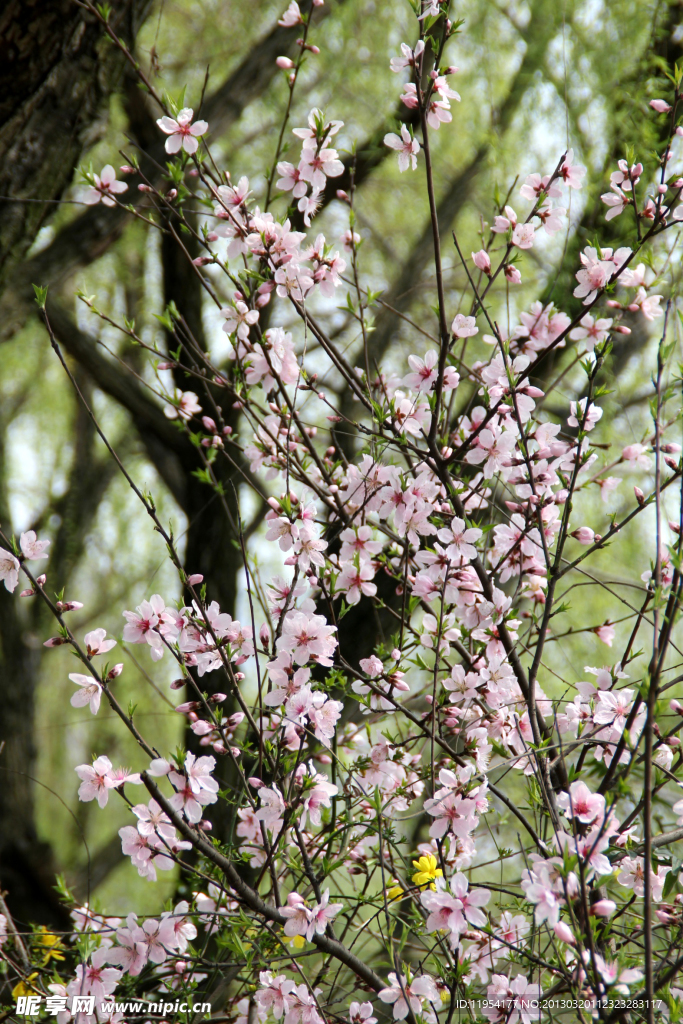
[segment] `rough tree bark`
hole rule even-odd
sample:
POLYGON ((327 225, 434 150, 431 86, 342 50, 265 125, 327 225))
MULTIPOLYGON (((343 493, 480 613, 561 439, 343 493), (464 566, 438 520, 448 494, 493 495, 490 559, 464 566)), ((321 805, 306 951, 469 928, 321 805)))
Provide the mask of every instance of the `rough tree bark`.
MULTIPOLYGON (((0 15, 0 281, 23 255, 54 208, 50 200, 58 200, 71 180, 85 145, 92 141, 93 130, 101 116, 104 100, 116 85, 124 58, 104 39, 100 23, 71 0, 8 0, 0 15)), ((112 25, 121 37, 132 43, 151 5, 151 0, 121 0, 112 7, 112 25)))

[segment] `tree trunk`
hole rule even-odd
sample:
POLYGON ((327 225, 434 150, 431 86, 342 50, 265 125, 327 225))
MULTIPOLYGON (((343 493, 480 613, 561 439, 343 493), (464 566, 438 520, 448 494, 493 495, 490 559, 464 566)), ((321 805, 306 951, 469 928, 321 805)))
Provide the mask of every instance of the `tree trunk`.
MULTIPOLYGON (((57 201, 70 183, 85 144, 92 142, 104 101, 115 86, 125 58, 105 38, 99 21, 70 0, 8 0, 0 16, 0 197, 0 278, 4 278, 12 265, 22 258, 57 201)), ((128 42, 132 42, 151 5, 150 0, 120 0, 112 6, 111 22, 116 32, 128 42)))

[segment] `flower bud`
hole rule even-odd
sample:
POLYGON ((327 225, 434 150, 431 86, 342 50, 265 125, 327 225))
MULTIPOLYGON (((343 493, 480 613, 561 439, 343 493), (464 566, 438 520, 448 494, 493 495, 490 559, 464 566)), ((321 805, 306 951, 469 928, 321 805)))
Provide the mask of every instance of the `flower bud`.
MULTIPOLYGON (((36 578, 36 584, 41 587, 45 585, 46 581, 46 574, 42 574, 37 577, 36 578)), ((677 449, 680 451, 680 448, 677 449)))
POLYGON ((107 681, 111 681, 121 675, 124 667, 123 663, 118 663, 109 670, 107 677, 107 681))
POLYGON ((182 688, 186 685, 187 681, 185 678, 180 678, 171 682, 170 687, 173 690, 177 690, 182 688))
POLYGON ((264 783, 260 779, 256 777, 249 777, 247 780, 250 786, 255 789, 259 789, 264 787, 264 783))
POLYGON ((44 642, 43 646, 50 648, 57 647, 69 642, 69 641, 61 637, 53 637, 44 642))
POLYGON ((187 579, 187 585, 194 586, 202 583, 204 579, 203 575, 198 573, 190 575, 187 579))
POLYGON ((488 253, 483 249, 475 253, 471 253, 472 259, 476 267, 490 277, 492 272, 491 263, 488 253))
POLYGON ((190 712, 195 711, 202 706, 198 701, 188 701, 175 707, 175 711, 181 714, 186 714, 190 712))
POLYGON ((279 56, 276 60, 276 64, 278 68, 285 70, 291 69, 295 67, 294 61, 289 58, 285 56, 279 56))
POLYGON ((578 540, 582 544, 587 546, 593 543, 595 538, 594 530, 586 526, 582 526, 573 532, 571 536, 578 540))
POLYGON ((634 492, 636 499, 638 503, 641 508, 645 503, 645 497, 643 491, 638 487, 634 485, 634 492))
POLYGON ((226 700, 227 696, 226 694, 220 692, 216 692, 208 697, 208 703, 214 704, 218 704, 222 703, 226 700))
POLYGON ((573 945, 576 941, 572 931, 566 923, 562 921, 558 921, 554 927, 554 931, 557 938, 561 941, 573 945))
POLYGON ((608 899, 603 899, 597 901, 591 905, 590 910, 591 914, 601 917, 610 917, 617 909, 616 903, 608 899))

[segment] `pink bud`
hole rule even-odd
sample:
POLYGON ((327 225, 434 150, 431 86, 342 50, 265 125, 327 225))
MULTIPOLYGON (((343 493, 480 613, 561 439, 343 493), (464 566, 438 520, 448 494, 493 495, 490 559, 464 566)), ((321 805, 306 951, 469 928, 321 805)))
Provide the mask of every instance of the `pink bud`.
POLYGON ((261 641, 264 646, 268 646, 270 639, 270 631, 267 623, 263 622, 259 630, 259 636, 261 641))
POLYGON ((295 66, 294 62, 289 58, 285 56, 279 56, 276 60, 276 64, 280 69, 287 70, 291 69, 295 66))
POLYGON ((336 197, 340 200, 345 202, 349 202, 349 197, 345 190, 338 189, 336 192, 336 197))
POLYGON ((391 656, 392 660, 396 661, 400 661, 401 655, 400 649, 394 648, 391 653, 391 656))
POLYGON ((226 699, 227 695, 220 692, 216 692, 208 697, 208 702, 212 704, 218 704, 223 703, 226 699))
POLYGON ((212 433, 216 433, 217 429, 215 422, 211 417, 204 415, 202 418, 202 422, 204 427, 207 431, 212 433))
POLYGON ((174 199, 177 195, 178 193, 176 188, 172 189, 166 194, 166 199, 170 200, 174 199))
POLYGON ((195 266, 200 267, 210 264, 214 262, 214 258, 207 256, 200 256, 192 260, 192 264, 195 266))
POLYGON ((491 262, 488 253, 483 249, 475 253, 471 254, 475 266, 489 276, 491 276, 491 262))
POLYGON ((61 637, 53 637, 44 642, 43 646, 50 648, 57 647, 69 642, 61 637))
POLYGON ((655 99, 650 101, 650 105, 656 112, 663 113, 670 111, 673 107, 664 100, 662 99, 655 99))
POLYGON ((617 909, 616 903, 608 899, 603 899, 595 902, 590 908, 590 912, 596 916, 605 917, 605 918, 611 916, 617 909))
POLYGON ((508 281, 513 284, 520 284, 522 279, 519 270, 512 264, 505 265, 504 272, 505 276, 508 281))
MULTIPOLYGON (((46 574, 41 574, 40 576, 36 577, 36 584, 41 587, 45 585, 46 581, 46 574)), ((680 451, 680 448, 677 449, 680 451)))
POLYGON ((679 467, 677 461, 669 457, 666 457, 664 461, 668 468, 673 471, 677 471, 679 467))
POLYGON ((625 325, 618 325, 613 328, 614 331, 625 335, 630 335, 632 332, 630 328, 625 325))
POLYGON ((272 496, 267 499, 267 502, 275 511, 280 512, 281 508, 280 502, 274 497, 272 496))
POLYGON ((264 783, 260 779, 256 777, 249 777, 247 781, 251 787, 257 790, 264 787, 264 783))
POLYGON ((587 546, 593 543, 595 538, 594 530, 586 526, 583 526, 573 532, 572 536, 582 544, 587 546))
POLYGON ((316 758, 320 763, 325 764, 332 764, 332 759, 329 755, 325 754, 319 754, 316 758))
POLYGON ((196 701, 188 701, 175 707, 175 711, 182 714, 186 714, 192 711, 194 711, 201 707, 200 703, 196 701))
POLYGON ((187 680, 185 678, 181 678, 175 680, 171 682, 170 687, 173 690, 177 690, 183 688, 186 684, 187 680))
POLYGON ((35 595, 35 590, 30 588, 20 592, 19 597, 22 598, 26 598, 31 597, 35 595))
POLYGON ((661 195, 662 194, 666 193, 668 186, 665 184, 660 184, 658 187, 658 191, 661 195))
POLYGON ((611 308, 615 308, 619 309, 623 308, 621 304, 617 300, 609 299, 606 301, 606 305, 611 308))
POLYGON ((157 369, 160 370, 170 370, 175 369, 177 364, 174 362, 163 362, 158 364, 157 369))
POLYGON ((642 508, 645 502, 645 497, 643 491, 638 487, 634 485, 634 492, 636 499, 638 503, 642 508))
MULTIPOLYGON (((677 454, 681 452, 681 446, 676 443, 667 443, 660 446, 662 452, 666 454, 677 454)), ((37 581, 40 582, 40 577, 37 581)))
POLYGON ((56 607, 58 611, 63 612, 74 610, 78 610, 82 608, 83 604, 77 601, 66 602, 56 601, 56 607))
POLYGON ((138 191, 145 193, 150 193, 154 191, 152 187, 146 184, 142 183, 138 185, 138 191))
POLYGON ((126 174, 130 174, 135 173, 135 168, 129 165, 123 164, 125 165, 121 165, 119 169, 121 173, 126 174))
POLYGON ((560 941, 573 945, 576 941, 572 931, 566 923, 562 921, 558 921, 554 928, 555 934, 560 941))
POLYGON ((204 579, 202 574, 195 573, 190 575, 187 579, 187 584, 191 586, 195 586, 202 583, 204 579))
POLYGON ((211 831, 213 827, 212 822, 207 819, 202 819, 198 824, 199 828, 204 831, 211 831))
POLYGON ((192 168, 188 173, 189 176, 194 178, 198 176, 199 172, 196 168, 192 168))

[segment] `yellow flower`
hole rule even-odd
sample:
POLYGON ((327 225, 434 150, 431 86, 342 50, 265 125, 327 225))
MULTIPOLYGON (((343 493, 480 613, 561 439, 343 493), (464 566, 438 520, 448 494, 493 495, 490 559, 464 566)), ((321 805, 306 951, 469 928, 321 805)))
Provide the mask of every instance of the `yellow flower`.
POLYGON ((413 866, 419 870, 412 876, 412 881, 417 885, 422 887, 428 885, 433 891, 436 887, 433 883, 434 879, 441 877, 443 873, 441 869, 437 867, 437 861, 434 855, 423 855, 417 860, 413 860, 413 866))
POLYGON ((43 962, 44 967, 50 960, 61 961, 65 959, 63 952, 64 948, 59 937, 53 933, 49 932, 45 926, 40 926, 35 933, 35 939, 39 947, 43 947, 45 951, 43 962))
POLYGON ((387 895, 390 900, 400 899, 403 894, 403 888, 398 881, 398 879, 391 879, 391 885, 387 891, 387 895))
POLYGON ((38 989, 31 985, 31 982, 40 976, 38 972, 34 972, 25 979, 19 982, 12 991, 12 995, 15 1001, 20 997, 38 993, 38 989))

